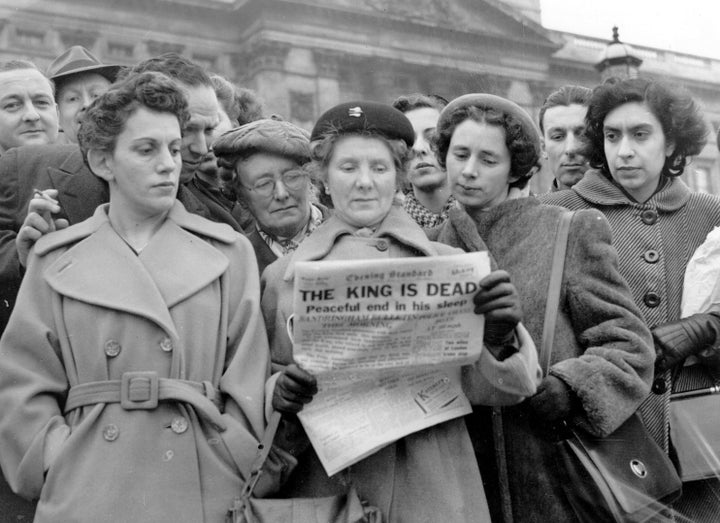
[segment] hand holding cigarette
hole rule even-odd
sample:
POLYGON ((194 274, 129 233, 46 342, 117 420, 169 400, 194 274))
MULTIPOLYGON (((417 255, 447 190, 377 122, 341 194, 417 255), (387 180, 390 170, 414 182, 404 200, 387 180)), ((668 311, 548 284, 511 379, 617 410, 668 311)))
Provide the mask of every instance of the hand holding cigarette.
POLYGON ((57 199, 57 190, 53 189, 48 189, 44 190, 34 189, 33 197, 30 201, 28 207, 28 213, 23 223, 18 232, 16 239, 16 246, 20 263, 22 266, 26 266, 27 259, 30 249, 39 238, 45 234, 53 231, 62 229, 68 226, 68 221, 64 219, 54 219, 52 215, 60 212, 61 208, 57 199))

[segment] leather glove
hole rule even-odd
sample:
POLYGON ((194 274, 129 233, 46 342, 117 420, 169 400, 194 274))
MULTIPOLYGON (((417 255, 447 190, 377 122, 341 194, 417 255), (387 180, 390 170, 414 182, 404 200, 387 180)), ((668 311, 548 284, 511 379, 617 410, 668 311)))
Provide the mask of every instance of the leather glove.
POLYGON ((516 289, 510 280, 510 275, 506 271, 496 270, 479 281, 479 291, 474 295, 475 314, 485 314, 484 340, 486 344, 500 346, 512 343, 516 326, 522 320, 522 309, 520 299, 516 289))
POLYGON ((528 405, 538 417, 545 421, 552 422, 568 419, 578 406, 579 400, 567 384, 561 379, 551 375, 547 375, 541 382, 535 395, 528 399, 528 405))
POLYGON ((665 371, 684 361, 687 357, 697 354, 710 347, 717 345, 720 341, 720 317, 712 313, 700 313, 680 320, 663 324, 652 329, 656 352, 656 371, 665 371))
POLYGON ((289 364, 281 373, 277 381, 273 392, 272 403, 273 408, 280 412, 294 414, 302 410, 303 406, 311 401, 314 396, 318 391, 316 378, 302 369, 295 364, 289 364))

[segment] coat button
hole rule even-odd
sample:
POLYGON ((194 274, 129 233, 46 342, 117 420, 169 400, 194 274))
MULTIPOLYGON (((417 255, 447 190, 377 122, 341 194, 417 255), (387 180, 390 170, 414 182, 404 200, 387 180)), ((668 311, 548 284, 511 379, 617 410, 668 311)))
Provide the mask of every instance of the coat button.
POLYGON ((119 431, 118 427, 114 424, 107 424, 103 429, 103 438, 107 441, 111 442, 116 440, 119 436, 119 431))
POLYGON ((172 419, 171 425, 171 430, 177 434, 181 434, 187 431, 188 427, 188 421, 183 417, 179 416, 172 419))
POLYGON ((652 209, 646 209, 641 212, 641 220, 647 225, 652 225, 656 223, 658 218, 657 210, 652 209))
POLYGON ((653 308, 657 307, 661 303, 661 298, 656 292, 651 291, 644 294, 643 301, 647 307, 653 308))
POLYGON ((104 347, 104 351, 107 357, 116 357, 120 353, 121 349, 121 344, 115 340, 111 339, 106 341, 104 347))
POLYGON ((643 255, 643 259, 648 263, 653 264, 658 262, 660 256, 657 250, 656 250, 651 249, 646 251, 643 255))
POLYGON ((160 342, 159 344, 162 351, 167 352, 171 352, 173 349, 173 345, 172 340, 168 337, 164 337, 160 342))
POLYGON ((387 240, 381 239, 377 241, 376 246, 377 250, 383 252, 388 250, 389 244, 387 240))
POLYGON ((664 378, 661 376, 654 379, 651 389, 654 394, 660 395, 666 392, 667 386, 664 378))

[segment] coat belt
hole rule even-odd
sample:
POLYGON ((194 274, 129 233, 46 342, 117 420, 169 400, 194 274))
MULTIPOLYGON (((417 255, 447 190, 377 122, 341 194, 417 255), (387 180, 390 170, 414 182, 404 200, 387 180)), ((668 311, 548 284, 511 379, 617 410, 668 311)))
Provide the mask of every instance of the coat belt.
POLYGON ((177 379, 159 378, 157 372, 151 371, 125 372, 120 380, 108 380, 83 383, 71 387, 65 404, 65 414, 77 408, 100 403, 120 403, 124 410, 151 410, 157 407, 159 401, 172 401, 185 403, 191 405, 200 417, 213 424, 220 431, 227 430, 220 411, 220 393, 210 381, 197 382, 177 379))

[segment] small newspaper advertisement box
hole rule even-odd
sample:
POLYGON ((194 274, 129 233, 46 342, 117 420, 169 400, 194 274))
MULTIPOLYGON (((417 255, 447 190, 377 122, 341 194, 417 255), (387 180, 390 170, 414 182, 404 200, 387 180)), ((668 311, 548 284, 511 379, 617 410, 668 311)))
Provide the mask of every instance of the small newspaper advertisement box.
POLYGON ((478 282, 491 271, 487 253, 469 253, 447 256, 376 260, 300 262, 296 266, 293 315, 288 323, 296 363, 317 377, 320 392, 298 415, 328 475, 332 475, 404 436, 471 412, 471 407, 461 388, 460 367, 476 362, 482 348, 484 317, 474 314, 473 297, 478 289, 478 282))

